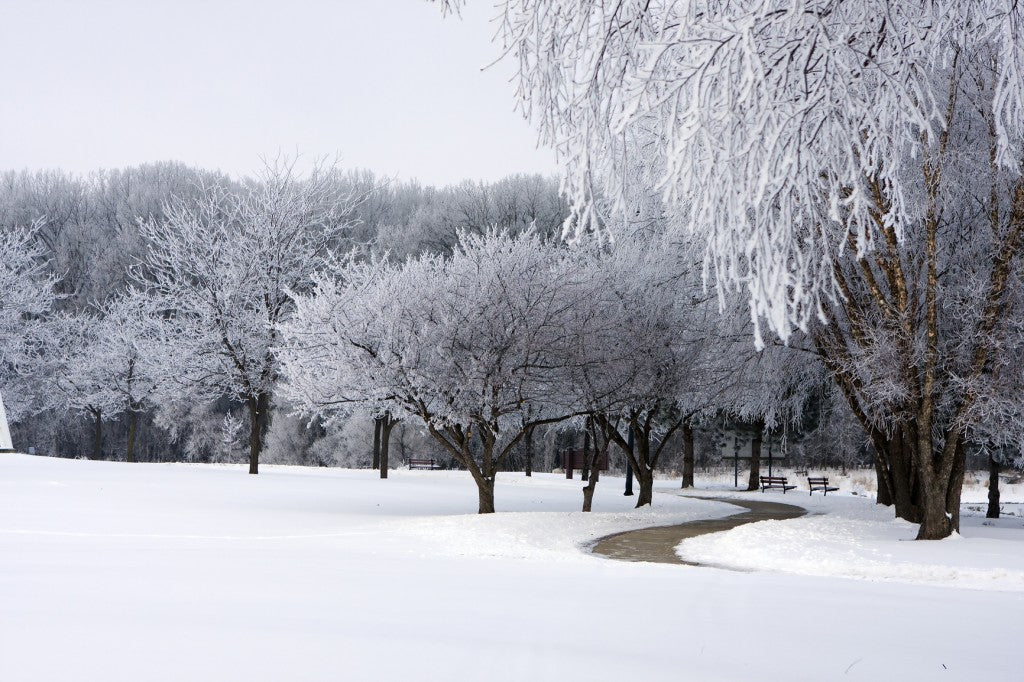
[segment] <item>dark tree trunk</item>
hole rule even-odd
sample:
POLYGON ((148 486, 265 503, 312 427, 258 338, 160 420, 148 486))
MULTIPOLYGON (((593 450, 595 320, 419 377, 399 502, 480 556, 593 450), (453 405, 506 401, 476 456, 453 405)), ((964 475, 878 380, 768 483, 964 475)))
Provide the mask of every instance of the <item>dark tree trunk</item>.
POLYGON ((134 452, 136 439, 138 418, 138 412, 134 409, 129 408, 128 413, 128 429, 126 449, 126 462, 135 462, 135 457, 134 452))
POLYGON ((762 440, 763 424, 759 421, 755 426, 755 431, 752 438, 751 447, 750 470, 747 491, 755 491, 760 489, 760 460, 762 440))
POLYGON ((399 420, 391 417, 390 413, 386 413, 381 420, 380 443, 380 478, 384 479, 388 478, 389 462, 389 446, 392 430, 399 420))
POLYGON ((581 473, 581 479, 585 480, 589 479, 590 465, 591 436, 589 428, 584 427, 583 448, 583 459, 581 473))
POLYGON ((653 500, 653 470, 645 466, 641 466, 635 474, 639 490, 635 507, 639 508, 643 506, 652 504, 653 500))
POLYGON ((947 538, 955 530, 952 521, 947 514, 947 486, 946 481, 936 480, 931 482, 931 489, 926 491, 922 497, 920 526, 916 538, 920 540, 930 540, 947 538))
POLYGON ((590 419, 587 420, 585 447, 585 467, 588 471, 587 484, 583 489, 583 512, 591 512, 593 498, 600 475, 600 462, 607 451, 609 443, 605 438, 600 448, 597 431, 590 419), (593 444, 592 450, 587 449, 587 444, 592 438, 593 444))
MULTIPOLYGON (((919 479, 922 472, 918 471, 918 464, 920 460, 917 456, 918 441, 916 431, 912 425, 905 423, 900 425, 890 438, 876 432, 871 434, 875 449, 875 463, 878 482, 878 503, 894 505, 896 516, 917 524, 923 523, 924 511, 922 505, 923 487, 919 479)), ((945 488, 937 505, 945 509, 945 488)))
POLYGON ((533 427, 528 427, 524 436, 525 442, 525 475, 528 477, 532 477, 533 449, 533 427))
POLYGON ((478 509, 478 514, 495 513, 494 494, 494 484, 495 482, 493 478, 477 479, 479 504, 478 509))
POLYGON ((883 467, 879 458, 876 454, 875 461, 876 483, 877 492, 876 497, 877 504, 888 506, 893 506, 893 497, 891 491, 891 485, 887 473, 883 467))
POLYGON ((380 468, 381 458, 381 436, 382 422, 383 418, 379 417, 374 419, 374 433, 372 459, 372 469, 376 470, 380 468))
POLYGON ((966 450, 962 438, 958 443, 955 453, 952 471, 949 477, 949 482, 946 497, 946 510, 951 522, 952 527, 955 532, 960 532, 960 501, 965 474, 966 462, 966 450))
POLYGON ((1000 464, 994 457, 989 456, 989 477, 988 504, 986 517, 996 519, 1000 517, 1000 497, 999 482, 1000 464))
POLYGON ((93 460, 99 460, 102 456, 102 410, 89 408, 89 411, 93 417, 94 421, 94 436, 92 452, 90 458, 93 460))
POLYGON ((643 422, 635 417, 631 422, 630 427, 634 435, 633 451, 630 458, 639 490, 637 496, 636 509, 653 503, 653 467, 651 466, 650 435, 649 429, 639 428, 643 422))
POLYGON ((251 396, 247 401, 250 420, 249 448, 250 452, 249 465, 249 474, 254 475, 258 474, 259 457, 261 453, 269 421, 270 393, 262 392, 255 396, 251 396))
POLYGON ((596 487, 599 481, 600 473, 600 467, 595 465, 590 470, 587 484, 583 489, 583 512, 591 512, 592 508, 592 502, 596 487))
POLYGON ((689 422, 685 422, 682 426, 683 456, 683 462, 682 489, 694 487, 694 449, 693 430, 689 422))

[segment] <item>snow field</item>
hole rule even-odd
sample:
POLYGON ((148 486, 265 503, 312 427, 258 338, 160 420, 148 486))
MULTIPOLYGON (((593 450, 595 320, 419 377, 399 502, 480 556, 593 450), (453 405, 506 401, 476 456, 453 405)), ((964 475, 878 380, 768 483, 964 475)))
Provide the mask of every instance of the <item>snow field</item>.
MULTIPOLYGON (((67 680, 586 680, 905 679, 1016 679, 1016 664, 989 651, 1014 651, 1024 599, 1019 593, 620 562, 586 554, 579 547, 613 530, 728 514, 730 506, 658 494, 655 508, 634 512, 618 478, 601 481, 595 499, 596 514, 578 513, 581 483, 549 475, 498 474, 497 515, 476 516, 476 488, 464 472, 397 472, 384 482, 368 471, 268 467, 256 478, 233 466, 156 465, 57 460, 12 455, 0 457, 0 676, 4 682, 67 680), (767 654, 783 663, 767 671, 760 659, 767 654)), ((973 540, 933 543, 938 552, 973 540)), ((830 496, 826 504, 863 504, 830 496)), ((808 497, 789 494, 784 500, 802 504, 808 497)))

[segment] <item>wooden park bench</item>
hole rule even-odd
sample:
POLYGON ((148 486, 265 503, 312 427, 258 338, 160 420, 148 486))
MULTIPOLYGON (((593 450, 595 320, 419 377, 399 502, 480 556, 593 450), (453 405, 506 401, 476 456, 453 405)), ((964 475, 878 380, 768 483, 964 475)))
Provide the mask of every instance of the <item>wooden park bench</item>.
POLYGON ((769 489, 782 489, 783 493, 790 489, 795 489, 796 485, 787 485, 787 477, 775 476, 761 476, 760 481, 762 493, 769 489))
POLYGON ((827 495, 827 492, 832 491, 838 491, 838 487, 830 487, 828 484, 828 477, 808 477, 809 495, 813 495, 814 491, 819 490, 823 492, 823 495, 827 495))
POLYGON ((434 458, 427 459, 419 458, 411 458, 407 460, 409 469, 422 469, 433 470, 440 469, 440 467, 434 458))
POLYGON ((806 469, 799 469, 794 471, 795 475, 800 476, 804 476, 804 477, 808 476, 808 470, 806 469))

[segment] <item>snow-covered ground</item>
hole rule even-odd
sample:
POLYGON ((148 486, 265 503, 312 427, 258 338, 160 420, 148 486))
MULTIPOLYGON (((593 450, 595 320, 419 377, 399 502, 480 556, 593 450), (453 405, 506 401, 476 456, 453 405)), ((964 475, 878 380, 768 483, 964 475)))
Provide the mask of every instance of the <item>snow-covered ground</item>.
POLYGON ((756 495, 811 506, 815 515, 794 521, 757 524, 684 543, 683 552, 703 552, 716 563, 764 567, 768 571, 736 572, 716 568, 622 563, 587 554, 580 547, 615 530, 725 515, 735 507, 660 493, 653 509, 634 512, 618 478, 601 481, 591 516, 578 513, 580 483, 552 475, 499 474, 496 515, 477 516, 475 487, 465 473, 397 471, 385 482, 364 471, 267 467, 255 478, 239 467, 107 463, 0 455, 0 680, 105 680, 616 680, 1020 679, 1013 656, 1024 614, 1024 524, 1011 518, 989 527, 971 519, 961 539, 926 544, 901 541, 913 531, 857 496, 756 495))
MULTIPOLYGON (((807 508, 810 513, 802 518, 785 521, 768 521, 745 525, 729 531, 685 540, 676 551, 685 560, 744 570, 779 571, 803 575, 830 576, 902 583, 939 585, 953 588, 1004 591, 1024 593, 1024 521, 1017 517, 988 520, 976 516, 962 517, 961 535, 937 542, 913 542, 918 526, 894 518, 892 511, 856 497, 831 494, 827 496, 787 493, 784 498, 776 491, 757 498, 789 502, 807 508)), ((728 496, 751 496, 747 493, 728 496)))

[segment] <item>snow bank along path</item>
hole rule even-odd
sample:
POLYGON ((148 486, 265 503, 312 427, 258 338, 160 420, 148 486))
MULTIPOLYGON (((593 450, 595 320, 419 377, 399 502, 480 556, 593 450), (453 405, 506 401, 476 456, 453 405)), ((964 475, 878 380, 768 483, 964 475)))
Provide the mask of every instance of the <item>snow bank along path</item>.
POLYGON ((745 524, 769 520, 783 520, 797 518, 806 514, 806 510, 797 506, 768 501, 742 500, 734 498, 701 498, 743 507, 747 510, 724 518, 699 520, 673 526, 663 526, 623 532, 599 540, 593 547, 594 553, 620 560, 665 563, 687 563, 698 566, 698 562, 686 561, 676 553, 676 548, 683 540, 711 533, 723 532, 745 524))
MULTIPOLYGON (((1024 521, 1015 517, 993 520, 967 515, 961 517, 961 533, 943 541, 915 542, 916 525, 895 518, 891 509, 874 504, 872 500, 842 495, 816 496, 797 498, 811 512, 806 516, 785 521, 767 520, 736 527, 726 532, 683 539, 675 550, 682 561, 748 571, 771 571, 806 576, 828 577, 910 584, 925 584, 953 588, 1024 593, 1024 521)), ((761 495, 757 493, 718 494, 714 499, 740 502, 743 496, 761 495)))

